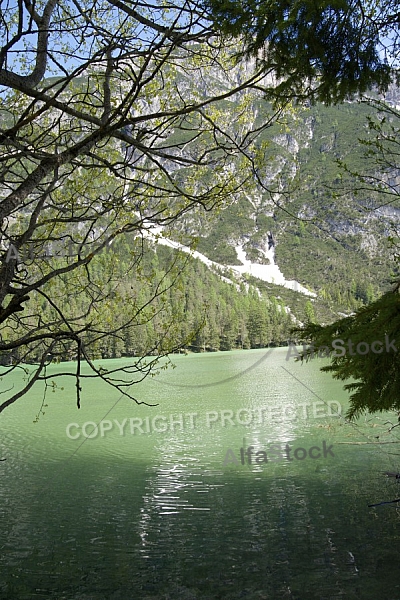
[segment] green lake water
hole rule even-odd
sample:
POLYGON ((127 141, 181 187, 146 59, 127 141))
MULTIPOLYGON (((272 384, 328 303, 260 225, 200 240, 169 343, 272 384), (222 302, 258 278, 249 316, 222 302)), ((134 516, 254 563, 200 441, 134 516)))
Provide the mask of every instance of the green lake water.
MULTIPOLYGON (((382 472, 399 470, 399 445, 377 443, 376 435, 383 433, 384 415, 347 423, 343 416, 349 402, 341 384, 319 371, 321 360, 304 365, 285 360, 287 349, 274 349, 215 353, 174 357, 175 367, 130 389, 139 400, 159 406, 139 406, 98 380, 86 380, 83 384, 82 409, 77 410, 72 376, 56 381, 64 390, 47 391, 45 413, 34 423, 42 402, 43 388, 39 386, 0 415, 0 476, 0 600, 54 599, 62 600, 197 599, 315 599, 400 600, 400 509, 397 503, 368 509, 368 505, 400 497, 399 480, 385 477, 382 472)), ((11 387, 10 380, 0 381, 0 392, 11 387)), ((119 366, 129 361, 122 360, 104 362, 119 366)))

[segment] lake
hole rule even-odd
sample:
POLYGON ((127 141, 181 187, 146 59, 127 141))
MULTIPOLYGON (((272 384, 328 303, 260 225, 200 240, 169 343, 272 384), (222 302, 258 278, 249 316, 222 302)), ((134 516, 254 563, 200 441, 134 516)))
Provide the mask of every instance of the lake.
MULTIPOLYGON (((396 431, 384 435, 386 415, 370 416, 349 424, 344 417, 349 399, 341 384, 319 370, 324 361, 318 359, 304 365, 286 360, 287 348, 174 356, 175 369, 169 369, 133 387, 136 399, 157 406, 138 405, 96 379, 83 381, 82 408, 77 410, 72 376, 57 380, 58 389, 48 388, 42 413, 43 387, 39 386, 0 415, 0 478, 0 598, 9 600, 54 599, 60 600, 195 599, 342 599, 400 600, 399 503, 368 508, 369 504, 393 500, 400 496, 399 480, 385 477, 384 471, 399 471, 399 445, 378 442, 396 442, 396 431)), ((108 366, 127 364, 129 359, 99 362, 108 366)), ((10 380, 2 380, 0 391, 10 388, 10 380)), ((61 366, 52 364, 50 371, 59 372, 61 366)))

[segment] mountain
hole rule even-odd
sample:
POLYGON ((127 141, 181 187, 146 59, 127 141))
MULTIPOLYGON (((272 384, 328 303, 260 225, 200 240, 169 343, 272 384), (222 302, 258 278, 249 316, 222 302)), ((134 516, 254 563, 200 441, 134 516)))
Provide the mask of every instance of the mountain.
MULTIPOLYGON (((358 140, 369 136, 367 123, 374 110, 363 102, 350 102, 335 106, 296 106, 287 111, 259 136, 257 149, 264 157, 263 164, 255 169, 253 183, 217 212, 188 211, 170 226, 144 228, 145 243, 137 252, 144 252, 143 278, 132 272, 132 260, 139 240, 128 235, 113 244, 112 280, 108 276, 111 257, 99 256, 93 262, 96 280, 109 282, 102 290, 112 298, 95 317, 104 329, 99 336, 90 340, 93 359, 160 352, 168 345, 198 351, 229 350, 235 348, 254 348, 287 343, 292 327, 308 320, 327 323, 373 300, 389 288, 395 269, 389 238, 392 224, 398 224, 400 215, 399 203, 380 207, 371 193, 358 187, 355 178, 340 167, 337 161, 344 161, 351 171, 376 171, 374 160, 365 158, 365 146, 358 140), (137 310, 139 315, 129 331, 107 338, 107 329, 123 324, 137 310), (141 313, 138 308, 147 303, 161 280, 166 291, 141 313), (177 260, 182 266, 190 254, 189 261, 180 274, 170 266, 177 260), (121 312, 118 301, 124 305, 121 312)), ((70 289, 79 288, 79 280, 74 276, 53 283, 52 291, 71 317, 86 312, 85 300, 76 295, 71 299, 70 289)), ((193 159, 198 151, 195 137, 187 142, 188 122, 182 121, 182 127, 168 133, 168 143, 176 145, 176 151, 193 159)), ((253 95, 245 113, 255 129, 271 111, 271 106, 259 95, 253 95)), ((200 98, 224 89, 226 82, 215 71, 196 86, 200 98)), ((53 308, 39 300, 33 311, 51 321, 53 308)), ((194 82, 178 71, 176 80, 182 94, 194 82)), ((63 360, 75 357, 73 345, 66 342, 63 349, 55 358, 63 360)), ((186 176, 174 170, 171 161, 160 156, 159 163, 176 178, 186 176)), ((396 107, 400 100, 400 90, 392 87, 386 97, 396 107)), ((137 110, 151 111, 160 100, 155 96, 137 110)), ((232 109, 245 98, 243 92, 230 99, 232 109)), ((136 150, 131 153, 131 160, 139 164, 144 157, 136 150)), ((393 187, 400 184, 400 173, 391 173, 393 187)), ((242 75, 237 68, 229 75, 239 82, 242 75)), ((38 359, 42 347, 38 345, 31 359, 38 359)), ((126 144, 117 151, 130 154, 126 144)))
MULTIPOLYGON (((253 284, 262 290, 282 298, 300 321, 304 315, 304 306, 307 300, 313 304, 316 320, 326 323, 372 300, 389 288, 394 268, 391 249, 387 241, 392 223, 398 223, 400 218, 400 204, 380 207, 370 193, 362 190, 355 192, 357 181, 338 167, 337 159, 343 160, 352 171, 363 171, 377 168, 365 158, 365 148, 358 140, 368 136, 367 117, 374 113, 367 104, 351 102, 329 108, 322 105, 305 107, 281 125, 275 125, 268 131, 267 166, 263 182, 272 192, 261 194, 243 194, 230 206, 215 217, 204 217, 200 223, 196 220, 198 242, 196 250, 234 280, 253 284), (297 293, 289 292, 287 288, 298 289, 297 293), (274 245, 269 244, 272 235, 274 245), (365 210, 364 205, 374 210, 365 210)), ((190 215, 181 222, 179 240, 184 240, 183 230, 194 232, 190 215)), ((391 102, 398 102, 399 90, 390 90, 391 102)), ((393 174, 393 185, 400 185, 399 172, 393 174)), ((260 101, 258 111, 264 110, 260 101)))

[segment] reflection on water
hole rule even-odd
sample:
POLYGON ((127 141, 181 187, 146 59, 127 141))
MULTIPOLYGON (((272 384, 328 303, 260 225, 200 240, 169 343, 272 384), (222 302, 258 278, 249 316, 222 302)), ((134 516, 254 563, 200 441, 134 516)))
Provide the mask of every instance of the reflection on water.
MULTIPOLYGON (((70 440, 65 433, 69 422, 100 421, 114 399, 105 396, 103 388, 92 385, 81 413, 55 395, 47 417, 34 426, 31 417, 40 398, 33 396, 1 417, 0 455, 8 460, 0 463, 0 599, 15 600, 54 598, 58 600, 195 599, 238 598, 399 600, 399 511, 396 504, 370 509, 368 503, 399 497, 398 481, 382 477, 383 470, 397 471, 396 456, 387 452, 387 446, 372 445, 377 430, 370 423, 351 426, 338 417, 315 418, 312 410, 306 413, 307 418, 274 419, 270 411, 266 420, 245 425, 218 420, 207 425, 204 415, 211 411, 248 409, 258 410, 271 406, 290 406, 294 411, 316 398, 281 368, 284 353, 278 350, 258 368, 215 388, 186 390, 149 381, 141 385, 142 398, 160 401, 156 409, 119 402, 108 419, 144 418, 152 415, 196 411, 200 414, 196 426, 139 435, 115 429, 86 442, 75 452, 82 440, 70 440), (266 449, 271 443, 300 447, 322 446, 322 440, 333 446, 333 455, 314 460, 280 460, 259 464, 240 461, 240 448, 266 449), (229 448, 239 461, 223 465, 229 448)), ((178 369, 162 376, 171 384, 219 379, 221 372, 231 376, 260 358, 258 352, 234 352, 177 359, 178 369)), ((323 401, 347 402, 340 386, 312 364, 305 367, 289 366, 323 401)))

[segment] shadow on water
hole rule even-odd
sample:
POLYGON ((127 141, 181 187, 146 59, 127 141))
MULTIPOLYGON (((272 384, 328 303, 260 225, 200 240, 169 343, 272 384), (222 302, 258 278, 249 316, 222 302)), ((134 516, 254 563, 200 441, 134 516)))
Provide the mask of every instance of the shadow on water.
POLYGON ((333 471, 318 464, 302 475, 271 465, 270 470, 244 467, 219 470, 212 463, 205 465, 176 446, 158 465, 133 462, 122 457, 77 458, 60 472, 57 464, 32 464, 20 480, 11 463, 2 477, 2 534, 0 598, 4 599, 53 598, 63 599, 192 598, 286 598, 301 599, 344 598, 387 599, 400 597, 397 568, 400 560, 400 548, 396 542, 399 520, 397 511, 368 509, 366 505, 375 490, 379 495, 379 483, 366 485, 361 476, 341 482, 333 471))

